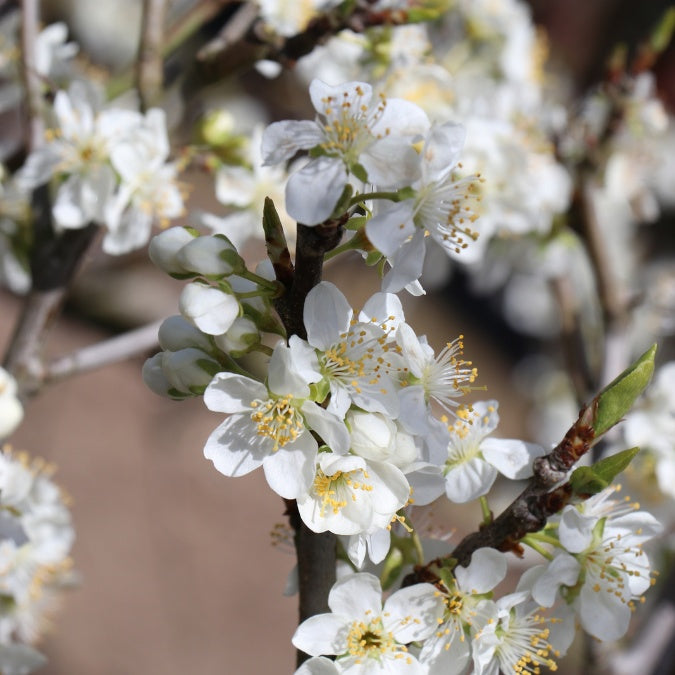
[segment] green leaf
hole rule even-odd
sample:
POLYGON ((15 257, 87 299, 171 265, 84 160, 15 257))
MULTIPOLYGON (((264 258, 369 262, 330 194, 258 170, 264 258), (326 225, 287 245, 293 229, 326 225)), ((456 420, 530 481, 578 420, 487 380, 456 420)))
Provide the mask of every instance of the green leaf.
POLYGON ((639 395, 643 392, 650 380, 654 370, 654 358, 656 350, 655 343, 634 363, 601 391, 595 399, 596 405, 592 427, 597 438, 620 421, 624 415, 628 412, 639 395))
POLYGON ((596 494, 610 485, 618 474, 625 470, 639 451, 638 446, 623 451, 611 456, 603 458, 590 467, 579 467, 571 475, 570 484, 574 493, 578 495, 591 495, 596 494))

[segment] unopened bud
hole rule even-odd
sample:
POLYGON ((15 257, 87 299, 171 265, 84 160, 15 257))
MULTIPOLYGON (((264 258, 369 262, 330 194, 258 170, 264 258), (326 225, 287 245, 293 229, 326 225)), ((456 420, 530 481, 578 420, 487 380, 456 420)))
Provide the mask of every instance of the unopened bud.
POLYGON ((188 347, 195 347, 207 352, 211 351, 212 346, 208 337, 191 323, 178 314, 167 318, 161 325, 158 332, 158 340, 162 349, 169 351, 176 351, 188 347))
POLYGON ((192 347, 173 352, 162 352, 162 369, 169 383, 178 390, 185 391, 195 394, 201 394, 212 379, 214 375, 222 369, 220 364, 203 351, 192 347))
POLYGON ((238 316, 240 311, 239 304, 235 296, 224 292, 219 289, 194 281, 186 286, 180 296, 179 307, 181 314, 198 328, 209 335, 220 335, 226 332, 238 316))
POLYGON ((233 357, 237 358, 245 354, 254 346, 260 343, 260 333, 254 321, 247 317, 238 317, 227 332, 214 338, 215 343, 219 348, 228 353, 233 357))
POLYGON ((182 247, 175 258, 183 268, 192 272, 208 276, 225 276, 242 272, 246 268, 243 260, 231 242, 225 236, 201 236, 191 240, 188 244, 182 247))
POLYGON ((151 239, 148 250, 149 257, 155 265, 168 274, 177 275, 184 275, 189 272, 179 262, 177 258, 178 252, 187 244, 192 241, 195 237, 188 229, 181 227, 172 227, 162 232, 151 239))

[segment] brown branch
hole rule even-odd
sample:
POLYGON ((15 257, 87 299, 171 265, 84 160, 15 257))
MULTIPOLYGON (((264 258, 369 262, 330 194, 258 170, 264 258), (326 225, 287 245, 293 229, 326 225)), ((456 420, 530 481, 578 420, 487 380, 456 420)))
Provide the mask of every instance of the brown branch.
POLYGON ((595 435, 592 425, 598 397, 581 410, 578 419, 551 453, 535 460, 533 464, 534 475, 525 489, 498 517, 464 538, 449 556, 435 560, 424 566, 418 566, 404 581, 404 586, 424 580, 428 581, 433 572, 433 568, 453 564, 468 566, 473 552, 482 547, 490 547, 505 552, 510 551, 522 555, 520 541, 525 535, 542 530, 550 516, 561 511, 573 495, 570 483, 561 484, 574 464, 591 448, 595 435))
POLYGON ((53 229, 48 185, 44 185, 34 191, 32 204, 34 216, 34 243, 30 261, 32 281, 32 289, 25 300, 21 314, 4 359, 4 365, 17 379, 20 397, 24 399, 36 393, 42 385, 46 374, 43 359, 43 349, 47 334, 59 312, 70 284, 82 258, 97 234, 98 228, 92 224, 80 230, 69 230, 57 235, 53 229))
POLYGON ((142 110, 146 110, 158 103, 161 98, 163 85, 163 55, 162 51, 167 10, 167 0, 144 0, 141 29, 141 36, 137 64, 137 84, 142 110))
MULTIPOLYGON (((342 237, 344 223, 348 216, 342 218, 313 227, 297 224, 297 234, 295 268, 286 264, 279 267, 282 271, 282 278, 277 279, 286 287, 286 293, 275 300, 275 307, 285 327, 288 336, 297 335, 306 339, 306 331, 303 320, 304 303, 309 291, 321 281, 324 255, 338 245, 342 237)), ((295 501, 286 499, 287 515, 295 533, 294 538, 297 556, 299 588, 299 618, 301 622, 313 615, 329 611, 327 601, 329 592, 336 580, 337 538, 332 532, 314 533, 302 521, 295 501)), ((268 217, 265 230, 268 249, 272 248, 277 254, 285 248, 278 238, 278 231, 269 224, 268 217)), ((297 661, 299 666, 309 656, 298 650, 297 661)), ((272 262, 279 262, 277 255, 272 262)))
POLYGON ((276 61, 287 67, 293 67, 298 59, 312 52, 316 46, 324 43, 333 36, 347 28, 359 34, 372 27, 403 25, 409 23, 408 11, 400 9, 391 9, 375 10, 365 5, 357 6, 348 15, 341 6, 330 9, 313 18, 304 30, 295 35, 288 37, 271 34, 268 25, 261 19, 252 22, 249 28, 238 42, 224 41, 219 45, 212 43, 209 49, 200 54, 201 60, 213 62, 217 60, 228 69, 235 63, 241 65, 241 59, 230 60, 229 56, 236 50, 252 60, 265 59, 276 61), (247 44, 255 49, 242 52, 242 46, 247 44))

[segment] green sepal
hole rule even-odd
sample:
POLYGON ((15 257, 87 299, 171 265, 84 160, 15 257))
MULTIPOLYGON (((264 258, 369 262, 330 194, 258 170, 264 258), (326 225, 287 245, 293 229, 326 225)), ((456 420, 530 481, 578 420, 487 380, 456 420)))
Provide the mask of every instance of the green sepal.
POLYGON ((350 207, 350 202, 354 192, 353 187, 349 184, 347 184, 344 189, 329 219, 340 218, 350 207))
POLYGON ((367 172, 361 164, 355 163, 350 166, 350 170, 353 175, 359 180, 364 183, 368 183, 368 176, 367 172))
POLYGON ((383 259, 383 255, 379 251, 375 250, 374 251, 368 252, 365 259, 366 266, 373 266, 379 264, 383 259))
POLYGON ((348 230, 355 230, 357 231, 363 229, 369 218, 366 216, 354 216, 348 220, 344 227, 348 230))
POLYGON ((169 388, 166 392, 167 396, 175 400, 182 400, 199 394, 194 394, 182 391, 175 388, 169 388))
POLYGON ((569 482, 575 495, 583 496, 597 494, 610 485, 618 474, 625 470, 639 451, 639 447, 634 447, 604 458, 589 467, 585 466, 577 468, 572 474, 569 482))
POLYGON ((446 588, 449 592, 453 592, 456 586, 456 580, 454 575, 450 566, 443 566, 438 569, 437 573, 442 582, 446 588))
POLYGON ((393 585, 400 575, 405 562, 405 558, 401 549, 393 544, 384 561, 382 570, 380 574, 380 580, 382 588, 385 591, 393 585))
POLYGON ((417 194, 417 190, 416 190, 410 186, 402 188, 397 191, 398 196, 396 201, 401 202, 406 200, 415 198, 417 194))
POLYGON ((654 369, 654 358, 656 350, 656 344, 654 344, 638 359, 597 395, 593 421, 591 425, 595 433, 596 438, 618 423, 630 409, 637 398, 644 390, 651 379, 654 369))
POLYGON ((326 399, 330 392, 330 383, 324 378, 318 382, 309 384, 310 392, 310 399, 316 403, 321 404, 326 399))

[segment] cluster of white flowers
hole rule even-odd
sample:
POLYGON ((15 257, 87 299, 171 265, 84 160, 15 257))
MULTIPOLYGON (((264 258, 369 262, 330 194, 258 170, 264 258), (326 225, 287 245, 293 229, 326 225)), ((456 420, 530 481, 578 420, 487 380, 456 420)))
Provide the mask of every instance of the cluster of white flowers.
POLYGON ((649 561, 641 546, 662 530, 654 517, 624 500, 611 499, 617 488, 610 488, 585 502, 567 506, 558 519, 553 519, 544 533, 531 536, 539 540, 548 563, 527 569, 514 592, 493 600, 494 589, 506 578, 508 556, 491 548, 476 549, 469 565, 443 574, 440 584, 419 584, 394 592, 382 606, 380 582, 372 574, 358 573, 342 577, 334 586, 329 598, 330 613, 311 617, 300 625, 293 638, 294 645, 314 657, 297 670, 297 675, 319 675, 374 672, 461 675, 472 665, 475 675, 515 672, 538 672, 544 667, 556 670, 556 659, 565 654, 574 637, 576 616, 588 633, 601 640, 614 640, 625 634, 634 604, 653 583, 649 561), (336 656, 331 662, 322 655, 336 656))
POLYGON ((93 222, 106 227, 103 250, 116 256, 147 244, 153 223, 164 223, 183 214, 183 197, 176 178, 178 170, 176 164, 168 162, 170 151, 164 111, 152 108, 144 115, 132 110, 103 106, 100 92, 87 82, 75 80, 67 90, 57 92, 53 107, 54 119, 44 144, 30 154, 17 176, 18 186, 27 191, 52 181, 56 190, 52 210, 55 228, 59 231, 66 229, 80 229, 93 222))
POLYGON ((31 646, 43 635, 66 587, 73 584, 72 562, 69 555, 74 539, 70 513, 63 494, 50 478, 52 471, 43 461, 30 461, 25 453, 13 453, 6 447, 0 454, 0 591, 2 598, 0 613, 0 672, 9 674, 20 675, 31 672, 46 663, 44 657, 31 646))

